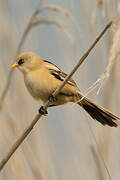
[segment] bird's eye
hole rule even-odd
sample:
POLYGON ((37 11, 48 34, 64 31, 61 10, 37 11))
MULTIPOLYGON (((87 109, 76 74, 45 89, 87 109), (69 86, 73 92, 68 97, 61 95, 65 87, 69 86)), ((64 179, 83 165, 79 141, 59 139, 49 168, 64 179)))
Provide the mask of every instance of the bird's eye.
POLYGON ((20 59, 18 62, 19 66, 20 65, 24 63, 24 59, 20 59))

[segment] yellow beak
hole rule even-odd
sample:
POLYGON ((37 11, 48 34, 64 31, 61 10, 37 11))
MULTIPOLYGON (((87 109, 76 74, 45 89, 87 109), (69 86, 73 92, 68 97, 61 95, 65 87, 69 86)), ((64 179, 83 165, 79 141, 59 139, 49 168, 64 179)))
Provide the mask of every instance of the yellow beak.
POLYGON ((17 63, 16 63, 14 64, 10 67, 15 68, 19 66, 17 63))

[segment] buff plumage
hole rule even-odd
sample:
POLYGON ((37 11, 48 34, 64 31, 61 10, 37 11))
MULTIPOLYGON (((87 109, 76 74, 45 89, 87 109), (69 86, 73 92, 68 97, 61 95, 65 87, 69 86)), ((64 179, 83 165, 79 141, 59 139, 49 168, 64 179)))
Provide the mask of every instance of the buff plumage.
MULTIPOLYGON (((42 100, 44 104, 45 103, 56 89, 60 86, 64 79, 67 75, 63 72, 56 66, 50 62, 49 61, 45 61, 40 58, 40 56, 35 53, 31 52, 26 52, 22 54, 16 59, 16 63, 11 67, 18 67, 19 70, 23 73, 24 77, 24 81, 27 88, 32 97, 36 99, 37 100, 42 100)), ((71 78, 66 84, 61 91, 55 101, 51 102, 51 106, 61 105, 66 103, 71 102, 79 104, 84 110, 88 112, 91 117, 99 122, 104 125, 108 125, 112 127, 114 126, 115 127, 120 123, 120 119, 112 113, 95 103, 91 100, 86 97, 83 98, 83 96, 76 84, 74 80, 71 78)))

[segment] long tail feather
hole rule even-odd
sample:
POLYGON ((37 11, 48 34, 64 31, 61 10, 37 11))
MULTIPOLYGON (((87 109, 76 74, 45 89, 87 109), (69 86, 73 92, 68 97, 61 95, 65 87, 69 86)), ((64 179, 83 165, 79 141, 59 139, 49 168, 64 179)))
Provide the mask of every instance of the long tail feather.
POLYGON ((86 97, 85 96, 81 102, 78 102, 78 103, 82 108, 83 106, 83 109, 87 111, 91 117, 99 122, 103 125, 108 125, 112 127, 117 127, 118 123, 120 126, 120 118, 116 116, 107 110, 100 106, 95 103, 91 100, 86 97))

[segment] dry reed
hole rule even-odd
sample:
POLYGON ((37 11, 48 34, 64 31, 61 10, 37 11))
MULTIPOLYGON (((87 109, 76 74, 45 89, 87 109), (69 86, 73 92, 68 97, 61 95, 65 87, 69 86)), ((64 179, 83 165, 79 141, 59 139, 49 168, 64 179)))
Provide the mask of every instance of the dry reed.
MULTIPOLYGON (((24 131, 22 134, 13 145, 10 150, 7 154, 2 160, 0 163, 0 171, 1 171, 8 161, 13 154, 21 144, 24 140, 29 134, 35 125, 41 117, 42 116, 41 114, 37 114, 36 116, 30 124, 24 131)), ((91 51, 95 46, 97 43, 108 29, 109 29, 112 24, 112 22, 110 22, 104 29, 100 34, 95 40, 90 47, 80 59, 79 61, 73 69, 65 79, 58 89, 57 88, 53 94, 54 97, 56 97, 67 82, 77 70, 79 67, 87 57, 91 51)), ((46 111, 47 109, 48 108, 50 104, 49 100, 48 100, 45 105, 44 108, 46 111)))
MULTIPOLYGON (((41 18, 43 17, 39 18, 37 17, 42 11, 47 10, 55 11, 56 12, 64 15, 68 17, 69 17, 69 19, 73 21, 73 17, 72 16, 69 12, 69 11, 63 9, 53 5, 49 5, 39 8, 37 8, 30 19, 27 26, 26 25, 25 31, 24 31, 21 39, 16 51, 15 56, 13 59, 13 63, 20 52, 25 41, 29 32, 30 32, 32 28, 39 25, 44 23, 45 24, 54 24, 60 28, 60 29, 64 31, 71 40, 73 43, 73 40, 69 32, 67 32, 63 24, 62 24, 57 20, 51 20, 47 18, 41 18)), ((7 82, 5 86, 2 94, 0 98, 0 110, 2 107, 3 103, 8 91, 9 87, 10 86, 13 72, 13 69, 11 69, 8 76, 7 82)))

